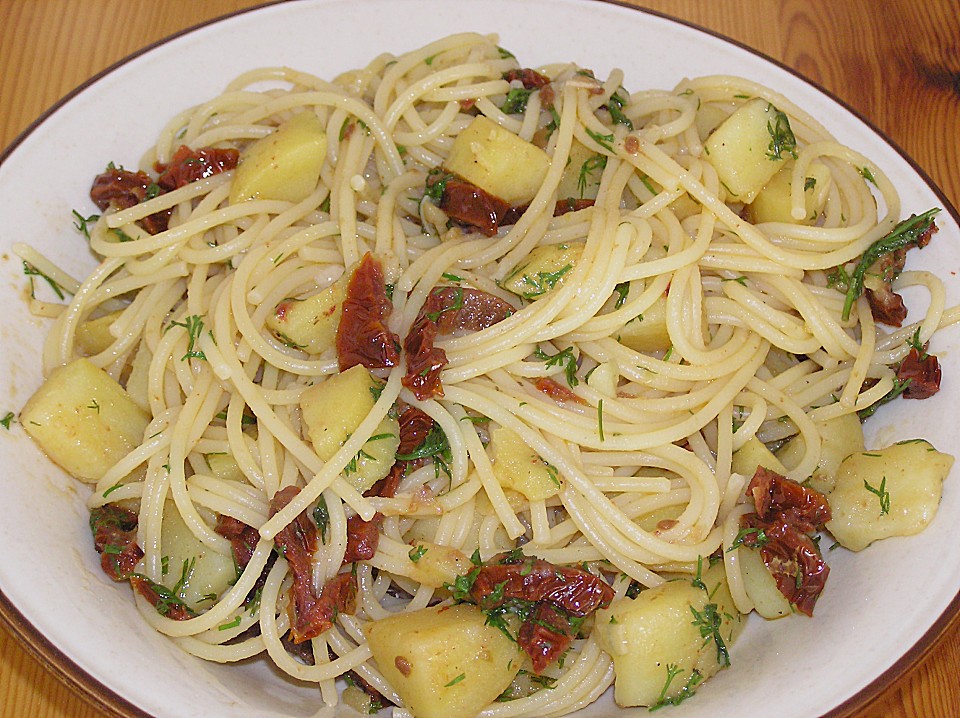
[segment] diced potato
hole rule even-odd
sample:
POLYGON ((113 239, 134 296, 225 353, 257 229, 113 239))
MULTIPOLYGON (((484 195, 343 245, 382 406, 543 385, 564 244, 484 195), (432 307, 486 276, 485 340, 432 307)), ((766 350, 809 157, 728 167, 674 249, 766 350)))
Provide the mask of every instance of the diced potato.
POLYGON ((639 352, 650 352, 668 349, 671 345, 666 319, 666 295, 660 297, 640 316, 630 321, 617 332, 617 338, 620 343, 629 348, 639 352))
POLYGON ((768 619, 774 619, 792 614, 792 608, 790 603, 777 586, 776 581, 764 563, 759 549, 743 545, 736 551, 741 571, 744 587, 748 597, 753 601, 756 612, 761 616, 768 619))
POLYGON ((789 472, 781 461, 758 439, 754 436, 747 440, 732 456, 731 468, 732 472, 742 474, 749 479, 753 477, 758 467, 762 466, 767 469, 785 475, 789 472))
POLYGON ((792 185, 793 162, 788 162, 763 188, 756 196, 750 206, 750 218, 754 223, 769 222, 780 222, 800 224, 813 224, 824 207, 831 184, 831 176, 827 167, 821 162, 812 162, 804 179, 805 214, 803 218, 797 219, 792 216, 792 201, 791 197, 792 185))
POLYGON ((205 455, 205 459, 212 475, 219 479, 227 481, 245 481, 245 476, 237 464, 235 459, 230 453, 210 453, 205 455))
POLYGON ((201 542, 189 529, 171 499, 165 502, 161 526, 161 550, 167 569, 162 581, 165 586, 175 592, 187 605, 196 610, 210 607, 218 596, 224 592, 237 577, 237 570, 232 555, 218 553, 201 542))
POLYGON ((510 685, 523 663, 516 643, 497 628, 486 624, 486 615, 477 607, 467 603, 453 606, 435 607, 396 615, 367 624, 364 632, 378 668, 415 718, 472 718, 493 701, 510 685))
POLYGON ((660 522, 668 522, 663 525, 668 526, 675 522, 683 512, 685 506, 680 504, 659 508, 642 515, 636 519, 637 525, 644 530, 652 533, 661 529, 660 522))
POLYGON ((27 402, 19 417, 25 430, 51 459, 80 480, 95 483, 119 460, 141 443, 149 417, 130 397, 114 379, 87 359, 81 358, 56 369, 27 402))
POLYGON ((583 241, 567 244, 557 244, 540 246, 531 251, 522 264, 516 267, 502 282, 501 287, 528 300, 536 300, 562 285, 566 276, 572 272, 580 258, 584 248, 583 241))
POLYGON ((558 199, 595 199, 597 195, 601 178, 606 162, 606 157, 593 151, 575 139, 570 150, 569 160, 560 181, 557 192, 558 199))
POLYGON ((705 588, 696 586, 688 579, 673 580, 641 592, 635 599, 625 598, 614 601, 609 608, 597 611, 595 629, 601 647, 612 656, 616 675, 614 697, 617 705, 624 706, 653 706, 663 697, 669 698, 679 695, 696 670, 704 680, 729 664, 728 649, 741 630, 742 620, 734 605, 726 581, 722 561, 702 573, 705 588), (669 680, 668 666, 673 666, 678 673, 669 680))
POLYGON ((109 347, 116 339, 110 331, 110 327, 123 312, 119 310, 91 320, 85 321, 79 324, 76 331, 76 343, 86 356, 90 356, 100 353, 109 347))
POLYGON ((408 555, 412 564, 412 568, 408 575, 419 583, 440 589, 445 584, 453 584, 458 576, 470 573, 475 567, 468 556, 455 548, 421 540, 413 545, 408 555))
MULTIPOLYGON (((836 418, 814 423, 822 436, 820 461, 808 481, 808 485, 822 493, 827 493, 833 489, 836 472, 842 460, 851 454, 864 450, 864 440, 862 426, 858 416, 854 412, 836 418)), ((799 463, 805 450, 803 437, 798 435, 785 444, 777 453, 778 459, 786 466, 792 468, 799 463)))
POLYGON ((281 340, 310 354, 318 354, 334 346, 350 274, 344 274, 340 279, 318 293, 301 300, 291 298, 285 299, 278 304, 274 312, 267 317, 266 324, 281 340))
POLYGON ((126 390, 132 400, 144 411, 150 412, 149 391, 149 370, 153 355, 146 342, 141 342, 131 363, 131 369, 126 384, 126 390))
POLYGON ((616 362, 610 362, 604 362, 596 366, 589 374, 587 378, 587 383, 590 387, 603 394, 610 397, 616 397, 620 374, 616 362))
POLYGON ((895 536, 909 536, 921 531, 934 519, 942 494, 942 484, 955 460, 952 456, 939 452, 924 439, 897 443, 883 449, 855 453, 843 460, 837 471, 835 489, 827 496, 833 518, 825 525, 841 545, 853 551, 862 550, 875 540, 895 536))
POLYGON ((372 409, 375 403, 375 395, 380 384, 363 365, 357 365, 341 373, 333 375, 303 392, 300 401, 303 420, 307 428, 307 433, 319 457, 326 462, 336 453, 372 409))
POLYGON ((493 458, 493 471, 501 486, 517 491, 531 501, 546 499, 558 494, 561 487, 561 479, 556 469, 548 464, 513 431, 504 427, 497 427, 491 433, 490 445, 493 458))
POLYGON ((311 111, 304 111, 295 115, 279 126, 275 132, 254 142, 241 153, 240 162, 235 172, 230 194, 230 203, 236 203, 251 199, 269 199, 300 202, 316 189, 321 169, 327 153, 327 137, 322 124, 316 114, 311 111))
POLYGON ((366 491, 378 481, 386 477, 395 462, 400 442, 400 427, 397 419, 387 416, 380 423, 372 436, 363 446, 359 453, 344 469, 346 480, 361 493, 366 491))
MULTIPOLYGON (((307 434, 318 456, 326 462, 334 456, 373 408, 379 383, 363 365, 357 365, 344 372, 332 376, 303 392, 300 401, 301 411, 307 434)), ((345 478, 359 491, 365 491, 377 481, 385 477, 394 463, 399 443, 399 422, 391 417, 385 417, 360 452, 344 469, 345 478)))
POLYGON ((514 206, 526 204, 534 197, 542 184, 550 165, 550 158, 543 150, 501 127, 483 115, 477 117, 455 138, 444 166, 446 170, 459 176, 495 196, 514 206))
POLYGON ((704 144, 707 159, 716 170, 720 180, 730 193, 733 200, 749 204, 759 192, 782 167, 790 155, 789 144, 795 141, 786 116, 765 100, 757 98, 742 105, 713 132, 704 144), (775 147, 779 138, 786 140, 782 149, 775 147))

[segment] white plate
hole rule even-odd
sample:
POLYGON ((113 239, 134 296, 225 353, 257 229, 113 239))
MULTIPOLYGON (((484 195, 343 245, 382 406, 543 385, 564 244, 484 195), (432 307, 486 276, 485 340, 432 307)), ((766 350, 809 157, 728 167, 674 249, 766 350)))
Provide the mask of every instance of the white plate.
MULTIPOLYGON (((738 74, 775 87, 812 113, 846 143, 875 159, 901 190, 905 213, 948 204, 915 168, 871 128, 831 98, 777 65, 732 43, 662 17, 611 4, 573 0, 303 0, 244 13, 178 37, 124 63, 60 106, 4 157, 0 172, 0 223, 2 338, 0 413, 18 409, 41 381, 38 353, 46 323, 28 315, 23 298, 25 280, 9 246, 26 240, 79 276, 95 263, 71 225, 70 209, 90 206, 85 196, 93 176, 110 160, 133 167, 169 115, 218 93, 229 79, 253 66, 285 64, 327 77, 363 64, 381 51, 400 53, 454 31, 497 32, 525 66, 570 59, 603 75, 615 66, 625 69, 627 88, 671 87, 685 76, 720 73, 738 74)), ((0 437, 0 609, 31 644, 88 691, 134 715, 242 717, 313 714, 320 696, 312 687, 289 684, 260 661, 224 668, 186 656, 139 620, 129 591, 106 580, 92 548, 83 500, 86 489, 50 465, 16 425, 0 437), (138 707, 123 706, 114 693, 138 707)), ((815 618, 792 617, 772 624, 754 619, 733 649, 733 666, 705 684, 695 698, 668 712, 682 718, 728 715, 809 718, 860 704, 919 656, 960 606, 960 546, 953 528, 960 514, 960 487, 956 475, 947 481, 939 516, 922 536, 884 541, 856 557, 839 550, 828 555, 833 571, 815 618)), ((940 449, 960 453, 954 427, 941 420, 960 400, 958 333, 948 329, 933 344, 944 363, 944 386, 938 397, 921 403, 901 401, 880 411, 867 428, 884 440, 925 435, 940 449)), ((957 268, 960 237, 955 210, 939 216, 940 233, 929 250, 911 256, 911 267, 957 268)), ((645 715, 645 710, 620 712, 607 696, 584 716, 645 715)), ((950 304, 960 301, 958 281, 949 275, 950 304)))

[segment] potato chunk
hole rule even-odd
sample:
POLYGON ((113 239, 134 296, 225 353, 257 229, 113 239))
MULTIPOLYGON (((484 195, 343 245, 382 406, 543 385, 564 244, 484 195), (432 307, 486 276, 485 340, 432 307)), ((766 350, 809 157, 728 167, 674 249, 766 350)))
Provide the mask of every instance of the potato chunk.
MULTIPOLYGON (((304 391, 300 400, 301 411, 307 434, 318 456, 326 462, 334 456, 373 408, 380 384, 363 365, 357 365, 304 391)), ((377 481, 385 477, 394 463, 399 443, 399 422, 391 417, 386 416, 358 454, 344 469, 345 478, 361 492, 367 490, 377 481)))
POLYGON ((711 676, 729 663, 728 648, 740 631, 742 622, 728 589, 722 562, 704 571, 702 579, 705 589, 687 578, 674 580, 643 591, 635 599, 623 598, 596 613, 596 631, 600 644, 613 658, 616 675, 614 698, 619 706, 653 706, 663 697, 676 697, 690 680, 694 685, 711 676))
POLYGON ((939 452, 926 441, 917 439, 898 443, 886 448, 852 454, 841 463, 837 472, 835 488, 827 497, 833 517, 825 526, 843 547, 856 551, 862 550, 875 540, 895 536, 909 536, 921 531, 934 519, 942 494, 942 484, 955 460, 952 456, 939 452))
POLYGON ((733 454, 731 465, 732 471, 743 475, 749 479, 753 477, 758 467, 760 466, 785 476, 789 472, 781 462, 760 440, 753 436, 744 443, 742 447, 733 454))
POLYGON ((650 352, 668 349, 671 345, 666 319, 666 295, 660 297, 641 315, 631 320, 617 332, 617 339, 622 345, 639 352, 650 352))
POLYGON ((573 271, 582 254, 584 246, 583 241, 569 244, 559 244, 540 246, 531 251, 522 264, 513 269, 502 282, 503 288, 531 301, 539 299, 563 284, 564 278, 573 271))
POLYGON ((819 162, 812 162, 804 180, 804 203, 805 215, 801 218, 794 218, 792 214, 792 186, 793 162, 784 166, 763 188, 756 196, 750 206, 750 218, 754 223, 771 222, 781 222, 799 224, 813 224, 823 208, 830 188, 831 176, 826 166, 819 162))
POLYGON ((318 354, 334 346, 342 312, 342 305, 346 295, 346 289, 350 274, 345 274, 341 279, 317 293, 302 300, 289 298, 280 302, 272 314, 267 317, 266 324, 281 340, 310 354, 318 354))
POLYGON ((453 584, 458 576, 469 574, 475 567, 468 557, 458 549, 424 540, 420 540, 415 543, 408 554, 412 565, 410 577, 422 584, 436 588, 440 588, 446 584, 453 584))
POLYGON ((544 151, 482 115, 477 117, 455 139, 444 167, 449 171, 514 206, 526 204, 534 197, 542 184, 550 165, 550 158, 544 151))
POLYGON ((556 468, 546 463, 537 453, 530 449, 519 435, 504 427, 498 427, 492 431, 490 444, 493 457, 493 468, 494 474, 502 486, 516 491, 522 494, 529 500, 542 500, 557 495, 561 487, 561 481, 556 468))
POLYGON ((759 549, 743 545, 737 551, 745 591, 750 599, 754 602, 754 608, 759 615, 767 619, 775 619, 791 614, 793 610, 789 601, 779 589, 773 576, 765 564, 759 549))
POLYGON ((564 170, 557 192, 558 199, 593 199, 597 197, 601 177, 606 164, 606 157, 588 148, 580 142, 575 140, 572 144, 567 165, 564 170))
POLYGON ((237 578, 237 569, 232 556, 218 553, 201 542, 189 529, 172 500, 165 501, 161 527, 161 551, 166 560, 167 572, 163 577, 163 584, 194 610, 209 608, 215 601, 237 578))
POLYGON ((450 607, 434 607, 408 613, 402 613, 368 624, 365 631, 369 646, 381 672, 415 718, 471 718, 496 699, 512 682, 523 662, 517 644, 496 628, 486 624, 486 617, 475 605, 461 604, 450 607))
MULTIPOLYGON (((851 454, 864 449, 864 439, 862 425, 856 413, 852 413, 824 421, 814 422, 821 435, 821 456, 817 467, 807 482, 810 487, 823 493, 833 490, 836 473, 843 459, 851 454)), ((798 435, 785 444, 775 456, 786 466, 792 468, 799 463, 805 450, 803 437, 798 435)))
POLYGON ((120 316, 123 312, 118 310, 97 318, 81 322, 78 326, 76 332, 76 343, 86 356, 90 356, 100 353, 109 347, 116 339, 111 332, 111 326, 120 316))
POLYGON ((716 170, 720 180, 732 196, 732 200, 749 204, 765 185, 782 167, 795 147, 795 140, 786 116, 766 100, 758 98, 743 104, 713 132, 704 145, 707 160, 716 170))
POLYGON ((230 203, 236 203, 256 198, 300 202, 316 189, 321 169, 327 153, 327 136, 320 120, 312 111, 305 111, 295 115, 279 126, 275 132, 252 143, 241 153, 240 162, 235 172, 230 194, 230 203))
POLYGON ((119 460, 141 443, 149 417, 114 379, 87 359, 81 358, 56 369, 27 402, 19 417, 25 430, 51 459, 76 478, 94 484, 119 460))

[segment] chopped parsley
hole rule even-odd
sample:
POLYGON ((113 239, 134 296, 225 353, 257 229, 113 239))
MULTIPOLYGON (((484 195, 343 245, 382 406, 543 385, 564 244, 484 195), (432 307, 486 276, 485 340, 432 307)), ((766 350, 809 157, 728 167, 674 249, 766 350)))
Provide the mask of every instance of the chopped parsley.
POLYGON ((31 277, 30 281, 31 289, 31 297, 35 298, 34 286, 33 281, 33 277, 39 277, 46 281, 57 297, 61 300, 65 299, 65 290, 57 282, 25 260, 23 262, 23 271, 24 275, 31 277))
MULTIPOLYGON (((597 154, 590 157, 582 163, 579 173, 577 185, 580 198, 583 198, 588 183, 594 175, 601 175, 607 164, 607 155, 597 154)), ((600 179, 597 179, 594 184, 598 183, 600 179)))
POLYGON ((671 705, 676 706, 688 698, 696 694, 694 690, 702 681, 704 676, 695 668, 691 673, 686 682, 677 695, 672 697, 667 697, 667 694, 674 679, 684 671, 676 665, 667 663, 667 677, 663 687, 656 703, 649 708, 651 712, 666 706, 671 705))
POLYGON ((774 113, 773 119, 767 122, 767 128, 771 138, 768 148, 767 157, 772 160, 784 160, 783 154, 786 153, 797 159, 796 151, 797 143, 786 114, 772 105, 767 108, 774 113))
POLYGON ((531 289, 522 293, 521 296, 526 299, 533 299, 541 296, 552 290, 563 277, 566 274, 573 269, 573 264, 568 264, 553 272, 538 271, 534 277, 528 274, 524 274, 522 280, 524 285, 531 287, 531 289))
POLYGON ((574 355, 572 347, 568 347, 560 351, 554 355, 550 355, 541 350, 539 344, 534 352, 534 357, 539 361, 545 362, 547 367, 562 366, 564 370, 565 377, 567 382, 570 387, 574 387, 578 385, 579 381, 576 375, 577 367, 577 359, 574 355))
POLYGON ((447 437, 439 425, 435 424, 419 446, 409 453, 396 455, 396 460, 409 461, 428 458, 432 459, 435 465, 436 475, 442 470, 449 476, 451 475, 449 465, 452 460, 452 452, 447 437))
POLYGON ((313 511, 313 518, 320 533, 322 542, 326 545, 330 521, 330 516, 328 507, 326 503, 325 497, 321 495, 316 506, 313 511))
POLYGON ((197 343, 204 328, 204 323, 201 315, 189 315, 181 322, 175 321, 171 321, 168 327, 177 326, 181 327, 187 330, 188 334, 188 346, 187 351, 181 360, 185 360, 189 358, 195 358, 203 360, 207 359, 203 351, 196 348, 197 343))
POLYGON ((90 232, 90 225, 95 223, 99 220, 100 216, 99 214, 92 214, 86 217, 85 217, 76 210, 75 209, 71 211, 74 218, 73 226, 86 237, 87 241, 91 239, 90 232))
POLYGON ((427 553, 428 549, 422 545, 418 545, 409 551, 408 556, 411 561, 415 563, 417 562, 427 553))
POLYGON ((608 134, 601 134, 587 128, 586 132, 598 145, 611 152, 613 152, 612 144, 614 140, 614 136, 612 133, 608 134))
POLYGON ((9 431, 11 426, 11 423, 15 421, 15 415, 13 411, 8 411, 3 417, 0 421, 0 425, 5 429, 9 431))
POLYGON ((505 114, 519 114, 525 112, 532 90, 522 88, 511 88, 507 94, 501 109, 505 114))

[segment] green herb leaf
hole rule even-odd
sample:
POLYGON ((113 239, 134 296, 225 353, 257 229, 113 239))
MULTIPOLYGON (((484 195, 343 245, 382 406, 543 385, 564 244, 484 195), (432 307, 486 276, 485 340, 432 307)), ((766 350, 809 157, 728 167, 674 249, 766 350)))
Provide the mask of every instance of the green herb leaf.
POLYGON ((585 133, 599 145, 608 151, 613 152, 612 144, 614 140, 614 136, 612 133, 608 134, 601 134, 587 128, 585 133))
POLYGON ((547 367, 563 366, 566 380, 569 386, 572 387, 579 385, 579 381, 576 375, 577 365, 577 359, 574 354, 571 346, 559 351, 554 355, 550 355, 541 350, 539 344, 534 352, 534 357, 539 361, 545 362, 547 367))
POLYGON ((913 215, 896 225, 890 233, 875 242, 865 251, 850 278, 850 284, 846 294, 842 315, 843 320, 849 319, 851 309, 857 298, 862 294, 865 273, 881 256, 916 243, 921 236, 933 225, 935 216, 940 212, 940 208, 933 208, 919 215, 913 215))
POLYGON ((501 109, 505 114, 517 114, 525 112, 532 91, 521 87, 519 88, 511 88, 507 94, 501 109))
POLYGON ((196 348, 196 345, 204 329, 204 323, 201 315, 192 315, 185 317, 183 322, 171 321, 168 327, 177 326, 181 327, 187 330, 188 334, 188 346, 186 354, 180 360, 185 360, 189 358, 194 358, 203 360, 207 359, 203 351, 196 348))
POLYGON ((90 225, 96 223, 100 216, 99 214, 92 214, 86 217, 83 216, 75 209, 71 211, 74 218, 73 226, 86 237, 87 240, 90 240, 90 225))
POLYGON ((880 485, 876 487, 871 486, 865 478, 864 483, 864 488, 871 493, 878 497, 880 504, 880 516, 889 514, 890 510, 890 495, 886 488, 886 477, 884 476, 881 481, 880 485))
POLYGON ((11 427, 11 423, 15 421, 15 415, 13 411, 8 411, 3 417, 0 421, 0 425, 5 429, 9 431, 11 427))
POLYGON ((784 152, 790 155, 796 160, 797 156, 796 149, 797 144, 796 139, 790 125, 788 117, 781 111, 772 105, 767 106, 774 115, 772 120, 768 121, 767 128, 771 138, 768 148, 767 157, 772 160, 782 160, 784 152))

